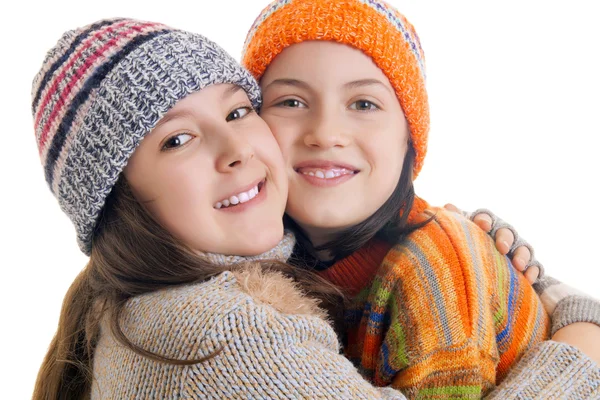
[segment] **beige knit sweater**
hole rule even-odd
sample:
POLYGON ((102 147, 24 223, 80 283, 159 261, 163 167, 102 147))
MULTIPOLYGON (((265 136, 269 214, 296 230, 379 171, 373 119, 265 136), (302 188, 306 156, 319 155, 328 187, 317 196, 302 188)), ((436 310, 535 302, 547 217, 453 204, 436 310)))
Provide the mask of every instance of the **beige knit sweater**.
POLYGON ((137 354, 117 342, 110 333, 106 321, 102 324, 100 340, 94 357, 92 399, 275 399, 286 398, 405 399, 400 393, 390 389, 375 388, 362 378, 351 363, 339 354, 339 346, 335 334, 313 301, 303 296, 288 279, 277 273, 265 275, 257 267, 243 273, 225 272, 205 283, 165 290, 134 298, 127 306, 122 323, 123 330, 130 340, 146 349, 168 357, 182 359, 203 358, 223 349, 218 355, 207 361, 190 366, 177 366, 153 361, 137 354))

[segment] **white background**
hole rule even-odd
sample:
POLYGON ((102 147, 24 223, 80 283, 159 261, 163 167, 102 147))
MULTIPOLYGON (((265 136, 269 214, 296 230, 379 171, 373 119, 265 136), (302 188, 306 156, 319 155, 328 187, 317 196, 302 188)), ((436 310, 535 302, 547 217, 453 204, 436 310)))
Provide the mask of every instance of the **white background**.
MULTIPOLYGON (((550 274, 599 298, 598 229, 600 225, 598 181, 600 162, 598 151, 600 128, 600 29, 596 1, 506 1, 502 2, 391 0, 415 24, 426 53, 432 121, 429 151, 423 172, 416 181, 417 193, 436 206, 450 201, 467 210, 486 206, 513 223, 533 244, 550 274)), ((63 295, 86 260, 76 246, 74 230, 46 186, 37 154, 30 112, 30 84, 46 53, 64 31, 107 17, 122 16, 150 20, 201 33, 213 39, 238 58, 246 32, 267 0, 209 1, 102 1, 88 2, 60 0, 36 3, 23 1, 2 6, 0 81, 0 127, 3 139, 0 149, 1 196, 0 265, 1 344, 0 399, 30 398, 36 372, 54 332, 63 295)))

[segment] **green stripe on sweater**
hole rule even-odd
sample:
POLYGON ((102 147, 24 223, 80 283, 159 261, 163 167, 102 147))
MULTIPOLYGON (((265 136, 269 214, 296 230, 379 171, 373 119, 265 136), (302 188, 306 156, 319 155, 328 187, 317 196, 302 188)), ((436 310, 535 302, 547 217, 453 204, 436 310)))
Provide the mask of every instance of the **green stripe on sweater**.
POLYGON ((439 387, 422 389, 418 391, 417 399, 430 399, 438 397, 443 398, 447 398, 451 396, 455 396, 459 395, 461 399, 471 399, 469 398, 478 399, 481 397, 481 386, 446 386, 444 387, 439 387))

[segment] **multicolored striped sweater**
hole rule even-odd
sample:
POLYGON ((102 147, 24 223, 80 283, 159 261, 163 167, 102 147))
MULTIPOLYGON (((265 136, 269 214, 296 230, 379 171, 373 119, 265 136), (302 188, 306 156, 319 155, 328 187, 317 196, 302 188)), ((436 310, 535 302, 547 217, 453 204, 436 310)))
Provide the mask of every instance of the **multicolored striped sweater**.
POLYGON ((493 389, 527 350, 550 336, 550 320, 538 296, 522 275, 516 272, 507 258, 498 253, 491 238, 466 218, 443 209, 431 208, 419 199, 411 216, 413 223, 436 214, 432 221, 410 234, 403 243, 393 246, 380 242, 374 242, 322 272, 323 276, 346 289, 354 297, 351 307, 346 311, 347 335, 346 355, 361 369, 363 374, 381 386, 390 385, 400 389, 410 398, 479 398, 493 389))

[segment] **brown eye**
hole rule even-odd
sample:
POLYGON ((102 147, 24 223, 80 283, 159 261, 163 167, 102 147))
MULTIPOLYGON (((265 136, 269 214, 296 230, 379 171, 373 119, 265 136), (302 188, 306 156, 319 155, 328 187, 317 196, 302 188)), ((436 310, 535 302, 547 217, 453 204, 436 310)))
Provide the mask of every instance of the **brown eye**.
POLYGON ((230 113, 227 115, 226 120, 228 122, 239 119, 243 118, 249 114, 251 111, 252 113, 252 108, 248 107, 242 107, 234 110, 230 113))
POLYGON ((183 145, 192 139, 193 139, 193 136, 187 133, 179 133, 181 134, 174 135, 167 139, 164 144, 162 148, 164 150, 171 150, 179 147, 183 145))
POLYGON ((282 101, 278 104, 279 106, 290 108, 305 108, 306 106, 305 104, 300 101, 296 99, 287 99, 282 101))
POLYGON ((380 109, 377 105, 370 101, 366 100, 358 100, 351 104, 350 107, 351 109, 359 111, 374 111, 380 109))

